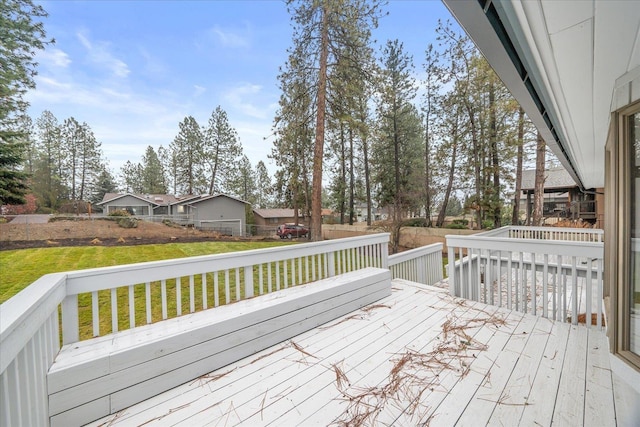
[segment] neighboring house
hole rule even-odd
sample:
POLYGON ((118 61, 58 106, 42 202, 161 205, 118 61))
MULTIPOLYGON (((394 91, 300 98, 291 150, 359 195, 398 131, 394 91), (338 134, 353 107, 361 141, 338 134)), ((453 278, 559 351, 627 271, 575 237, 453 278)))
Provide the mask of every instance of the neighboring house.
POLYGON ((124 210, 135 216, 154 218, 163 218, 168 217, 177 222, 186 225, 192 225, 199 229, 214 230, 226 235, 243 236, 246 225, 245 206, 249 203, 225 194, 206 196, 188 196, 178 197, 171 195, 159 195, 119 194, 109 193, 104 196, 103 201, 98 203, 103 209, 103 213, 107 215, 118 210, 124 210))
MULTIPOLYGON (((285 208, 281 209, 253 209, 255 225, 263 227, 266 226, 270 226, 277 227, 277 225, 287 223, 295 223, 294 209, 288 209, 285 208)), ((304 224, 306 219, 301 209, 299 210, 298 221, 299 224, 304 224)))
POLYGON ((224 235, 242 236, 245 234, 246 220, 246 207, 249 203, 240 199, 224 194, 218 194, 216 195, 204 196, 187 200, 177 206, 183 206, 184 212, 193 222, 194 226, 199 229, 217 231, 224 235))
POLYGON ((443 0, 447 6, 522 107, 543 138, 581 189, 605 188, 604 210, 606 218, 604 238, 604 296, 607 307, 607 326, 610 350, 626 362, 640 370, 640 211, 640 147, 640 1, 576 2, 531 0, 524 1, 489 0, 469 1, 443 0))
MULTIPOLYGON (((599 227, 603 227, 604 205, 603 188, 582 191, 568 172, 562 166, 550 168, 545 171, 543 213, 543 218, 569 219, 576 220, 581 219, 599 227)), ((526 218, 525 223, 530 224, 533 212, 535 183, 535 170, 524 170, 522 174, 522 182, 521 186, 522 194, 520 201, 520 210, 525 212, 526 218)))
POLYGON ((174 195, 145 195, 126 193, 127 194, 107 193, 104 196, 102 201, 96 204, 102 207, 104 215, 107 215, 118 210, 124 210, 135 216, 144 216, 169 215, 169 206, 178 200, 174 195))

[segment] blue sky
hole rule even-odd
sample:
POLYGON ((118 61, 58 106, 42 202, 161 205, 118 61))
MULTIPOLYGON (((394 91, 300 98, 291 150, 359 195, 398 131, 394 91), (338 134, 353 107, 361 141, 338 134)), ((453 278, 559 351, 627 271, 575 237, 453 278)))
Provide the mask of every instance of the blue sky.
MULTIPOLYGON (((203 126, 218 104, 228 113, 230 123, 237 131, 246 154, 254 166, 261 159, 272 172, 276 169, 268 158, 273 142, 269 136, 279 96, 277 77, 278 69, 286 61, 292 30, 284 2, 272 0, 202 1, 118 1, 96 0, 85 1, 52 0, 39 2, 49 14, 44 24, 48 34, 57 42, 36 56, 39 63, 36 90, 28 92, 29 112, 34 121, 45 110, 50 110, 60 122, 69 117, 88 123, 99 141, 113 172, 117 173, 125 161, 139 162, 147 146, 168 146, 178 132, 178 123, 190 114, 203 126)), ((450 14, 440 1, 392 1, 385 8, 390 14, 382 18, 374 35, 380 46, 388 39, 398 38, 413 57, 417 74, 421 71, 426 46, 433 41, 438 18, 450 20, 450 14)))

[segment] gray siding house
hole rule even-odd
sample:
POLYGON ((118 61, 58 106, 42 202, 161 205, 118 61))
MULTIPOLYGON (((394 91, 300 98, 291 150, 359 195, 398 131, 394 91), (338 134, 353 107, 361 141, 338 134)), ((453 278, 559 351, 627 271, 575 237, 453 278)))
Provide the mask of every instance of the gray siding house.
POLYGON ((199 229, 217 231, 224 235, 243 236, 246 224, 246 213, 245 208, 248 202, 223 194, 204 196, 192 196, 178 197, 171 195, 157 195, 121 194, 108 193, 104 196, 103 201, 97 204, 103 208, 103 213, 107 215, 118 210, 124 210, 137 217, 145 217, 151 220, 169 218, 183 225, 192 225, 199 229))
POLYGON ((103 209, 103 213, 107 215, 118 210, 124 210, 135 216, 144 216, 169 215, 169 206, 179 200, 174 195, 165 195, 157 194, 145 195, 126 193, 128 194, 106 193, 101 202, 97 203, 103 209))
POLYGON ((192 220, 195 227, 200 229, 217 231, 224 235, 243 236, 246 224, 246 207, 250 203, 224 194, 216 194, 218 195, 204 196, 194 200, 192 198, 179 206, 184 206, 184 213, 188 215, 192 220))

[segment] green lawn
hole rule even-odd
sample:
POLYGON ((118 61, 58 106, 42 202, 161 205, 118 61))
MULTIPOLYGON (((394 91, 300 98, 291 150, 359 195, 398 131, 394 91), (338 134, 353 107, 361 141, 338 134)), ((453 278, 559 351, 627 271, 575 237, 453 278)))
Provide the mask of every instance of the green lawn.
POLYGON ((199 243, 179 243, 116 247, 66 247, 25 249, 9 251, 0 251, 0 303, 4 302, 44 274, 66 271, 150 261, 223 253, 280 246, 289 242, 201 242, 199 243))

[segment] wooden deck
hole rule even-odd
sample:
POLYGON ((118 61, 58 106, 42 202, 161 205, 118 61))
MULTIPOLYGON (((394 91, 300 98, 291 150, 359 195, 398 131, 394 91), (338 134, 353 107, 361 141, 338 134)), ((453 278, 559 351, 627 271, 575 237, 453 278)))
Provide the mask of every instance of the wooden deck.
POLYGON ((156 425, 160 426, 307 425, 438 425, 523 425, 615 426, 625 424, 616 419, 612 378, 607 341, 602 332, 452 297, 445 290, 394 279, 392 295, 372 305, 204 376, 91 424, 105 426, 156 425))

